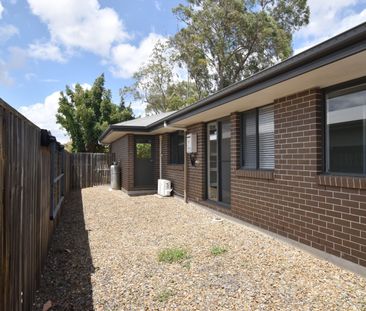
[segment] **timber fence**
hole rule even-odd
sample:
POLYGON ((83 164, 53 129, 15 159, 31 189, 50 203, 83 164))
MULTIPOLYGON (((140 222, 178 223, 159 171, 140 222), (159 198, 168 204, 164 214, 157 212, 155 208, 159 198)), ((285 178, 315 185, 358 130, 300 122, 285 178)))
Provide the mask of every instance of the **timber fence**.
POLYGON ((71 184, 73 189, 79 189, 101 185, 108 184, 110 183, 110 166, 115 158, 114 154, 108 153, 75 153, 70 155, 71 157, 71 169, 72 173, 71 178, 71 184))
POLYGON ((48 131, 39 128, 6 103, 0 98, 0 311, 16 310, 31 310, 35 291, 39 287, 42 269, 44 265, 54 229, 59 220, 63 205, 71 189, 78 189, 109 182, 109 166, 114 156, 110 154, 69 154, 64 149, 48 131))

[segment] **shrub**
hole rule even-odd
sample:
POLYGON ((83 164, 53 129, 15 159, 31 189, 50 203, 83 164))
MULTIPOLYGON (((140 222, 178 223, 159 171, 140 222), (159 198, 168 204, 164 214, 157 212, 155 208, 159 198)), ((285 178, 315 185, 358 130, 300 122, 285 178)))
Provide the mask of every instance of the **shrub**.
POLYGON ((159 262, 172 263, 176 262, 180 262, 188 258, 188 254, 186 250, 181 248, 169 248, 163 250, 159 253, 158 258, 159 262))
POLYGON ((211 254, 215 256, 221 255, 222 254, 226 252, 227 252, 226 248, 219 246, 213 246, 211 249, 211 254))

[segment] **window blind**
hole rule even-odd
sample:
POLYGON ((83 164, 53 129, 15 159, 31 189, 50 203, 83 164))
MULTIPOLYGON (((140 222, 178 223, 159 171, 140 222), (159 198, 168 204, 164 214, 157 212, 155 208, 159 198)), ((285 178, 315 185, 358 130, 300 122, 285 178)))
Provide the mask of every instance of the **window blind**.
POLYGON ((259 108, 258 115, 258 119, 259 127, 258 125, 259 143, 259 167, 262 169, 274 169, 274 109, 273 105, 265 106, 266 107, 259 108))
POLYGON ((249 168, 253 168, 253 169, 257 168, 257 115, 256 110, 252 110, 243 114, 243 127, 242 125, 243 131, 243 163, 244 167, 249 168))

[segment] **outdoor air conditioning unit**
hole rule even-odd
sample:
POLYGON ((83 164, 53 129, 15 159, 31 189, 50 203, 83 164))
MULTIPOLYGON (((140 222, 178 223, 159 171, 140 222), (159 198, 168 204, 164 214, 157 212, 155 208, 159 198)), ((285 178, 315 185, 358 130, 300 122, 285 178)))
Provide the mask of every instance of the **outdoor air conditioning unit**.
POLYGON ((173 189, 171 187, 171 182, 168 180, 162 179, 158 179, 158 194, 165 197, 168 196, 170 196, 173 189))

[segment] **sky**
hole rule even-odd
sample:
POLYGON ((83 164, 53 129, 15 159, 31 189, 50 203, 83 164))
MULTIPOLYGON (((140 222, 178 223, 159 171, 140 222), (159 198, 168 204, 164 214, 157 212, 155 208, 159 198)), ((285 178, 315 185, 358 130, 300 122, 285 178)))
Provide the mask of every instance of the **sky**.
MULTIPOLYGON (((132 75, 149 57, 155 43, 176 33, 180 26, 171 9, 185 0, 56 0, 0 0, 0 97, 40 127, 49 129, 63 144, 69 139, 56 123, 55 116, 58 106, 59 92, 76 83, 89 87, 100 73, 105 74, 107 88, 111 89, 114 102, 119 103, 119 88, 133 84, 132 75)), ((366 21, 366 0, 308 0, 311 12, 310 24, 294 34, 293 47, 295 54, 300 52, 335 35, 366 21)), ((131 103, 136 116, 143 115, 145 106, 140 103, 131 103)))

